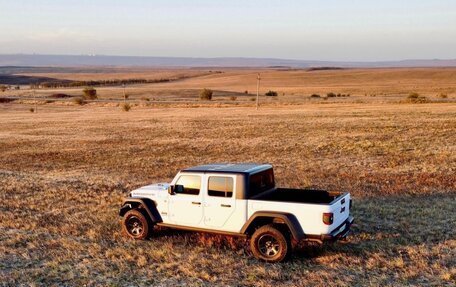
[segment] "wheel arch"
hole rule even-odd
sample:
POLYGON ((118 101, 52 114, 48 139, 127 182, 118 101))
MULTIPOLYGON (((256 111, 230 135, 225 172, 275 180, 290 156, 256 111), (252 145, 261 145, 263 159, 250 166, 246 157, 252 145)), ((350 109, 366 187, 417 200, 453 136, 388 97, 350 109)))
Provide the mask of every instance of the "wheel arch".
POLYGON ((255 212, 244 225, 241 230, 241 233, 246 234, 252 234, 258 227, 269 224, 273 224, 282 225, 287 227, 293 239, 298 241, 304 238, 304 233, 299 222, 296 217, 292 214, 288 213, 267 211, 261 211, 259 212, 255 212))
POLYGON ((156 202, 150 199, 146 198, 125 198, 119 211, 119 216, 124 216, 129 210, 136 209, 144 209, 149 217, 150 220, 154 223, 162 222, 162 220, 156 206, 156 202))

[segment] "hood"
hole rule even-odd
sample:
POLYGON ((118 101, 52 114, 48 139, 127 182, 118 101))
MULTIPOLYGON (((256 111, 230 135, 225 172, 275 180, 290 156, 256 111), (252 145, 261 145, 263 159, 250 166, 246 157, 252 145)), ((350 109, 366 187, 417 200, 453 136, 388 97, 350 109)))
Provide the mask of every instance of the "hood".
POLYGON ((141 187, 132 191, 130 193, 132 197, 151 196, 157 196, 160 194, 166 194, 168 189, 169 183, 155 183, 145 186, 141 187))

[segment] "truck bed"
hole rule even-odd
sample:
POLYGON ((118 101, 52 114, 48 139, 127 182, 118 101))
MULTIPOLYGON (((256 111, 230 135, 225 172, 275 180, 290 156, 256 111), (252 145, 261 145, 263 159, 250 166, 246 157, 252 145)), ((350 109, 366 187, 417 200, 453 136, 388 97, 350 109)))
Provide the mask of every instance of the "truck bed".
POLYGON ((329 192, 324 190, 310 189, 301 189, 281 188, 277 188, 271 192, 264 193, 259 195, 255 200, 273 201, 282 202, 306 203, 317 204, 330 204, 338 198, 338 197, 343 195, 343 193, 337 192, 329 192))

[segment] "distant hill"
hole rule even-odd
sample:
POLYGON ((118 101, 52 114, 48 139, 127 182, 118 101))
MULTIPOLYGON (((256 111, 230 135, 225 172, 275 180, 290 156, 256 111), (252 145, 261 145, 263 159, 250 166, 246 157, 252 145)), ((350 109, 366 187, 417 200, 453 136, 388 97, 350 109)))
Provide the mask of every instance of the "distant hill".
POLYGON ((456 59, 441 60, 439 59, 425 60, 382 61, 376 62, 353 62, 331 61, 315 61, 299 60, 264 58, 239 58, 231 57, 209 58, 173 57, 146 57, 124 56, 109 56, 97 55, 93 56, 85 55, 42 55, 20 54, 15 54, 11 55, 0 55, 0 66, 6 66, 63 67, 106 66, 164 67, 277 67, 300 68, 323 67, 361 68, 402 67, 456 67, 456 59))

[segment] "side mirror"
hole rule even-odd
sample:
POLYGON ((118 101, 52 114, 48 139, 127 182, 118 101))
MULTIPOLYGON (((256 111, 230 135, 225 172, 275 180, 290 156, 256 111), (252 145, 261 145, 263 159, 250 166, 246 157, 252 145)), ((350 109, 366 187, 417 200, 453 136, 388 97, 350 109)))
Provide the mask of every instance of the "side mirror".
POLYGON ((184 185, 175 185, 174 188, 174 193, 184 193, 184 185))
POLYGON ((175 194, 174 190, 174 186, 173 185, 169 185, 168 188, 168 192, 170 195, 174 195, 175 194))
POLYGON ((175 195, 177 193, 183 193, 184 191, 184 186, 182 185, 170 185, 168 188, 168 193, 171 195, 175 195))

